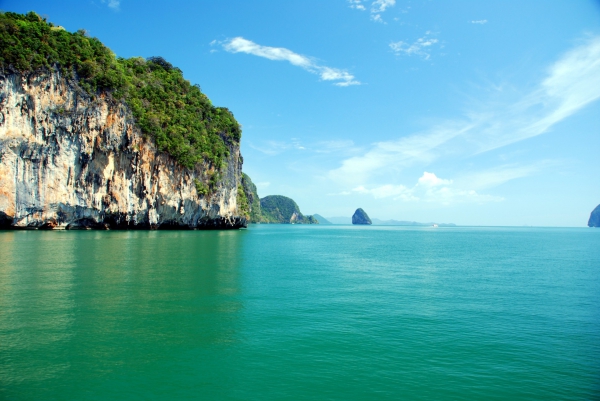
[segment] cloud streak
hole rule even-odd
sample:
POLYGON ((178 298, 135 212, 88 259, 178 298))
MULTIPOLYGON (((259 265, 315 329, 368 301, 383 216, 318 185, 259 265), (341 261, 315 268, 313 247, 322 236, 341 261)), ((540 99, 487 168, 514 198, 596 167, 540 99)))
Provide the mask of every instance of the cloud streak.
POLYGON ((102 3, 107 4, 109 8, 113 9, 114 10, 119 10, 120 6, 120 0, 102 0, 102 3))
POLYGON ((439 178, 434 173, 428 172, 424 172, 415 185, 410 188, 403 185, 396 185, 388 184, 367 188, 361 185, 354 188, 350 191, 343 192, 337 195, 348 195, 357 194, 370 195, 377 199, 391 198, 395 201, 410 202, 415 202, 420 201, 447 205, 455 203, 472 203, 499 202, 505 200, 501 197, 485 194, 481 194, 472 189, 465 189, 455 186, 453 180, 439 178))
POLYGON ((574 114, 584 107, 600 98, 600 36, 590 39, 584 44, 568 52, 547 70, 547 76, 536 89, 511 106, 505 108, 487 117, 469 139, 478 145, 477 153, 482 153, 546 133, 551 127, 574 114))
POLYGON ((499 166, 472 174, 468 174, 456 180, 460 185, 468 185, 476 190, 485 189, 496 187, 513 180, 534 175, 546 168, 556 165, 558 163, 551 161, 545 160, 527 165, 509 164, 499 166))
MULTIPOLYGON (((600 97, 600 36, 590 38, 579 46, 569 51, 547 69, 547 75, 536 88, 516 102, 508 102, 504 105, 490 104, 487 111, 471 111, 461 118, 448 121, 429 130, 395 140, 375 143, 366 153, 343 160, 339 168, 329 171, 329 178, 351 185, 361 185, 377 175, 388 177, 391 172, 398 171, 416 163, 427 165, 447 154, 460 155, 468 157, 500 148, 546 133, 552 126, 569 117, 600 97)), ((489 185, 478 184, 482 188, 487 187, 494 182, 498 185, 513 176, 517 177, 533 172, 532 167, 527 171, 514 167, 498 171, 495 179, 488 177, 489 185)), ((540 165, 534 168, 544 167, 540 165)))
POLYGON ((416 40, 412 44, 404 41, 392 42, 388 45, 396 55, 405 55, 409 56, 413 55, 417 55, 422 57, 426 60, 430 59, 430 49, 439 42, 437 38, 430 38, 431 32, 427 31, 423 37, 416 40))
POLYGON ((454 138, 461 136, 473 128, 472 124, 462 122, 455 124, 448 124, 434 128, 428 132, 404 137, 394 141, 377 142, 372 148, 363 155, 350 158, 343 161, 340 167, 329 172, 329 178, 341 182, 347 181, 361 183, 366 181, 375 174, 383 172, 387 175, 389 171, 399 170, 417 163, 426 165, 432 162, 438 157, 436 149, 454 138))
POLYGON ((309 72, 320 76, 321 80, 326 81, 332 81, 334 85, 344 87, 354 85, 360 85, 360 82, 351 74, 347 71, 318 64, 313 58, 296 53, 286 48, 263 46, 255 43, 242 37, 236 37, 222 43, 223 49, 231 53, 244 53, 253 55, 276 61, 286 61, 309 72))
MULTIPOLYGON (((388 8, 392 7, 396 4, 396 0, 375 0, 371 3, 370 10, 371 16, 371 20, 376 22, 385 23, 381 16, 388 8)), ((366 1, 362 0, 348 0, 349 7, 355 9, 362 11, 366 11, 367 7, 363 4, 366 1)))
POLYGON ((348 0, 348 3, 350 3, 350 8, 357 9, 363 11, 367 10, 366 9, 366 7, 362 4, 362 0, 348 0))
POLYGON ((371 13, 380 13, 385 12, 387 8, 394 6, 396 2, 395 0, 377 0, 372 3, 371 13))

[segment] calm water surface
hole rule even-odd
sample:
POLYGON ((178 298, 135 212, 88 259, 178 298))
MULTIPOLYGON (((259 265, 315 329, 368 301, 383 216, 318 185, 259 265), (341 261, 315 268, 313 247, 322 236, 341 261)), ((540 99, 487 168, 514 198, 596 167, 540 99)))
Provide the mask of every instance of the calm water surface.
POLYGON ((438 400, 600 400, 600 229, 486 228, 432 228, 260 225, 242 231, 134 232, 0 232, 0 400, 26 400, 438 400))

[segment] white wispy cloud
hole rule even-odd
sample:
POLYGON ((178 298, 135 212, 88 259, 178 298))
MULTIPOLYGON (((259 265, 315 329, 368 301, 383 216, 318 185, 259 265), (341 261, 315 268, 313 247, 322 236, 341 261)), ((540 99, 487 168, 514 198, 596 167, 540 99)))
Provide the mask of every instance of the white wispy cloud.
POLYGON ((366 7, 362 4, 362 0, 348 0, 348 3, 351 5, 348 7, 355 9, 362 10, 360 11, 365 11, 366 9, 366 7))
POLYGON ((432 203, 438 203, 444 205, 448 205, 456 203, 475 203, 500 202, 504 200, 503 197, 486 194, 482 194, 472 189, 466 189, 456 188, 449 186, 445 186, 426 189, 421 196, 421 200, 432 203))
POLYGON ((491 188, 499 186, 507 182, 517 179, 531 176, 536 174, 547 168, 558 165, 558 162, 549 160, 544 160, 524 165, 514 163, 502 165, 474 173, 464 175, 456 180, 458 184, 465 185, 477 190, 491 188))
POLYGON ((345 152, 343 153, 353 152, 357 150, 356 146, 352 140, 332 140, 328 141, 320 141, 310 147, 318 153, 328 153, 345 152))
POLYGON ((412 135, 395 140, 375 143, 371 149, 362 155, 349 158, 343 161, 340 167, 329 172, 329 178, 339 182, 355 182, 360 183, 365 182, 373 175, 382 171, 386 173, 391 170, 399 170, 417 163, 426 165, 434 161, 438 156, 436 149, 456 137, 463 135, 473 128, 472 124, 461 122, 456 124, 448 123, 434 128, 428 132, 412 135))
POLYGON ((266 140, 259 143, 247 142, 249 147, 262 153, 269 156, 274 156, 291 151, 303 151, 304 153, 316 155, 319 154, 336 154, 346 155, 355 154, 361 150, 356 146, 352 140, 336 140, 304 142, 301 139, 293 138, 287 141, 266 140))
POLYGON ((347 71, 318 64, 313 58, 296 53, 286 48, 263 46, 255 43, 242 37, 237 37, 232 39, 222 42, 223 49, 231 53, 245 53, 277 61, 286 61, 307 71, 314 74, 319 75, 322 80, 327 81, 333 81, 335 85, 344 87, 354 85, 360 85, 360 82, 351 74, 347 71))
POLYGON ((453 185, 454 181, 450 179, 443 179, 436 176, 435 173, 424 172, 413 187, 407 187, 403 185, 398 185, 388 184, 367 188, 362 185, 356 187, 351 190, 340 193, 338 195, 364 194, 373 196, 375 199, 390 198, 396 201, 410 202, 419 201, 449 205, 447 204, 472 202, 479 203, 504 201, 502 197, 479 193, 473 189, 466 189, 453 185))
POLYGON ((525 96, 519 101, 489 115, 469 138, 473 143, 477 143, 478 147, 477 152, 481 153, 546 133, 552 126, 569 117, 590 103, 600 98, 600 35, 590 39, 585 43, 568 52, 548 69, 547 76, 535 90, 525 96))
MULTIPOLYGON (((371 2, 370 9, 371 14, 370 19, 376 22, 385 23, 381 15, 383 13, 389 8, 394 6, 397 0, 375 0, 371 2)), ((362 11, 366 11, 367 7, 365 5, 366 1, 362 0, 348 0, 349 7, 355 9, 362 11)))
POLYGON ((119 10, 120 4, 120 0, 102 0, 103 5, 104 4, 107 4, 109 8, 111 8, 114 10, 119 10))
POLYGON ((403 41, 391 42, 389 45, 393 52, 398 55, 402 54, 410 56, 411 55, 417 55, 422 57, 426 60, 430 59, 430 50, 432 46, 436 45, 439 41, 438 39, 431 37, 431 32, 427 31, 424 36, 411 43, 403 41))
POLYGON ((480 24, 482 25, 487 23, 488 21, 485 19, 481 19, 483 20, 474 20, 470 21, 470 23, 475 24, 480 24))
POLYGON ((251 142, 248 143, 249 147, 258 151, 264 154, 271 156, 277 155, 289 150, 306 150, 306 147, 302 145, 298 139, 294 138, 289 141, 275 141, 271 140, 267 141, 263 141, 263 143, 259 145, 251 142))
POLYGON ((413 201, 417 201, 420 199, 413 195, 414 190, 403 185, 398 185, 386 184, 368 189, 363 186, 359 186, 352 189, 352 191, 348 191, 347 194, 357 194, 355 193, 364 194, 368 194, 372 195, 375 199, 388 198, 393 197, 394 200, 413 201))
POLYGON ((396 2, 396 0, 377 0, 372 3, 371 8, 371 12, 374 13, 380 13, 385 12, 387 8, 394 6, 396 2))
POLYGON ((445 179, 438 178, 434 173, 424 172, 423 176, 418 179, 418 185, 429 187, 433 187, 445 185, 451 185, 453 182, 453 180, 445 179))
POLYGON ((371 20, 376 22, 385 23, 383 20, 383 19, 380 14, 372 14, 371 16, 371 20))
MULTIPOLYGON (((572 115, 600 97, 600 36, 590 38, 565 54, 547 69, 547 75, 534 90, 522 96, 520 100, 500 104, 493 102, 486 106, 484 101, 479 101, 482 110, 471 110, 461 117, 435 126, 428 130, 394 140, 375 143, 364 154, 348 158, 342 161, 340 166, 327 174, 330 179, 350 185, 359 186, 376 176, 386 177, 413 164, 427 165, 447 154, 467 157, 500 148, 547 132, 554 125, 572 115)), ((509 166, 498 167, 497 171, 487 171, 486 176, 472 177, 473 188, 486 188, 532 173, 549 166, 541 163, 527 167, 509 166)))

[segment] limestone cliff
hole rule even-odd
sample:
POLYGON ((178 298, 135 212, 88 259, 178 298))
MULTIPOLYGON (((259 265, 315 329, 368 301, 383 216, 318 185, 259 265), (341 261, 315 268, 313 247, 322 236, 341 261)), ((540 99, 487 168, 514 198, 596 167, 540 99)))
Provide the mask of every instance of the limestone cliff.
POLYGON ((246 219, 238 216, 236 197, 241 180, 242 159, 238 143, 226 141, 229 150, 219 180, 209 193, 198 194, 197 184, 206 182, 213 171, 207 164, 198 163, 193 169, 184 168, 171 156, 157 150, 153 140, 145 137, 135 123, 131 111, 124 102, 116 102, 104 93, 92 97, 78 87, 76 82, 62 77, 58 69, 33 72, 0 71, 0 225, 6 228, 236 228, 246 226, 246 219))
POLYGON ((371 225, 372 221, 371 220, 367 214, 362 208, 358 208, 352 217, 352 224, 357 225, 371 225))

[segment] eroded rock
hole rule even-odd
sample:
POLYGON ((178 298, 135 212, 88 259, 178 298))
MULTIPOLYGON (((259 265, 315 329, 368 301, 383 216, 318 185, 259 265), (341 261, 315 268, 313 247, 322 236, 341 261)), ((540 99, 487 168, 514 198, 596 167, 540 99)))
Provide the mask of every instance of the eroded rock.
POLYGON ((236 195, 241 179, 242 160, 238 143, 228 143, 229 153, 220 180, 211 194, 198 196, 194 180, 202 180, 210 166, 198 165, 192 170, 180 165, 166 153, 158 152, 153 140, 145 138, 137 126, 127 105, 102 94, 94 100, 72 82, 63 78, 58 71, 25 74, 9 73, 0 76, 0 228, 94 229, 169 228, 245 228, 246 220, 238 215, 236 195))

